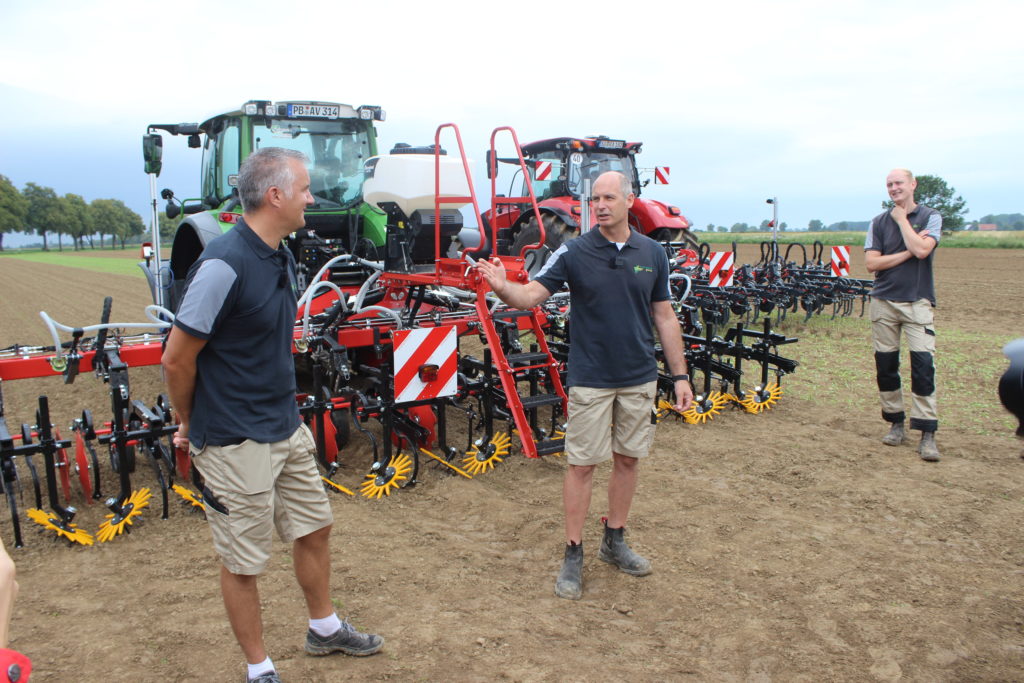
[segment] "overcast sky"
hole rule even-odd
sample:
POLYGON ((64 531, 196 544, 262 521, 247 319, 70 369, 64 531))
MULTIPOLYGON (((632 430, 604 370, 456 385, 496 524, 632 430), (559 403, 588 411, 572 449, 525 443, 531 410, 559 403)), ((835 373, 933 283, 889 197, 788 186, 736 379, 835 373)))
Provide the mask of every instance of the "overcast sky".
MULTIPOLYGON (((866 220, 880 211, 886 172, 895 166, 941 176, 965 197, 974 220, 985 214, 1024 211, 1024 4, 1018 0, 818 2, 533 2, 309 2, 192 0, 164 3, 117 0, 3 0, 0 13, 0 172, 21 188, 29 181, 94 198, 119 197, 148 220, 149 181, 142 171, 141 138, 148 123, 199 121, 252 99, 329 101, 380 105, 388 112, 379 134, 385 152, 395 142, 427 144, 439 123, 455 122, 477 167, 478 195, 489 194, 481 165, 492 128, 511 124, 523 142, 554 136, 601 134, 645 142, 639 165, 671 167, 671 185, 646 187, 645 195, 678 204, 695 225, 757 223, 772 215, 766 197, 779 198, 780 220, 802 229, 810 221, 866 220)), ((158 183, 182 196, 197 196, 200 154, 178 138, 165 140, 165 167, 158 183)))

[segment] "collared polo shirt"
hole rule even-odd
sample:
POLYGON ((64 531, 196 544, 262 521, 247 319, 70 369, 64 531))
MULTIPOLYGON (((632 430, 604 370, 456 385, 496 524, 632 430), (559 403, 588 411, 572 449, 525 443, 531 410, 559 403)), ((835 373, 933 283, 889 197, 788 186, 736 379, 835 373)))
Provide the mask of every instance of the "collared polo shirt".
MULTIPOLYGON (((912 258, 896 266, 876 273, 871 296, 880 299, 899 302, 913 302, 925 298, 934 306, 936 302, 933 273, 933 262, 935 249, 924 259, 912 258)), ((899 226, 888 211, 873 218, 866 237, 864 249, 877 251, 884 255, 908 251, 899 226)), ((918 205, 907 217, 914 230, 923 236, 932 237, 936 242, 936 249, 941 236, 942 217, 935 209, 922 205, 918 205)))
POLYGON ((208 341, 197 356, 197 373, 189 436, 194 447, 230 445, 248 439, 267 444, 288 438, 299 426, 294 365, 291 351, 297 304, 297 284, 293 257, 287 248, 271 249, 242 219, 228 232, 210 242, 189 272, 187 284, 174 324, 188 334, 208 341))
POLYGON ((622 249, 605 238, 597 228, 561 245, 534 278, 550 292, 556 292, 566 283, 570 291, 570 344, 567 382, 569 386, 613 388, 639 385, 656 379, 658 370, 654 349, 652 303, 670 299, 668 258, 663 248, 656 242, 632 230, 622 249))

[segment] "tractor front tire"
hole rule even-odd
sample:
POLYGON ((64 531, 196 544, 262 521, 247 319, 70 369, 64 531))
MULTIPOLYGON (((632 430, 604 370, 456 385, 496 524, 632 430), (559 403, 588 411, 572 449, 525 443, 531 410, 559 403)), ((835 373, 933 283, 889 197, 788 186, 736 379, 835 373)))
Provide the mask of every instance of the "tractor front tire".
MULTIPOLYGON (((553 214, 544 214, 542 218, 545 232, 545 244, 541 247, 526 253, 526 270, 532 278, 543 266, 552 253, 565 242, 578 236, 578 229, 571 228, 560 218, 553 214)), ((523 247, 538 243, 540 234, 536 217, 532 217, 528 223, 519 230, 515 237, 511 252, 513 256, 518 256, 523 247)))

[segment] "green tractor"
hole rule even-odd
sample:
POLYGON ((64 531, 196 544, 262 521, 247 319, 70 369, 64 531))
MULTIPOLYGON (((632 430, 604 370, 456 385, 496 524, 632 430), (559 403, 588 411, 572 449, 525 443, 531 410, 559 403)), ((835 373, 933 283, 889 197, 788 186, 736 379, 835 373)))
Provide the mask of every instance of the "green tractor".
POLYGON ((202 148, 201 197, 179 201, 168 188, 161 191, 169 218, 183 217, 176 228, 169 260, 161 259, 157 229, 151 246, 144 248, 144 268, 156 303, 175 312, 183 290, 187 273, 208 243, 231 228, 243 213, 236 188, 239 165, 250 153, 262 147, 273 146, 299 150, 310 158, 311 193, 315 201, 306 211, 306 227, 287 240, 297 260, 300 286, 304 286, 327 260, 339 252, 376 260, 386 240, 386 214, 363 201, 364 162, 377 154, 375 121, 384 121, 385 113, 377 106, 358 106, 328 102, 248 100, 239 109, 211 117, 202 123, 150 124, 143 141, 146 170, 150 177, 154 227, 157 223, 156 178, 161 171, 162 139, 158 131, 187 136, 189 148, 202 148))

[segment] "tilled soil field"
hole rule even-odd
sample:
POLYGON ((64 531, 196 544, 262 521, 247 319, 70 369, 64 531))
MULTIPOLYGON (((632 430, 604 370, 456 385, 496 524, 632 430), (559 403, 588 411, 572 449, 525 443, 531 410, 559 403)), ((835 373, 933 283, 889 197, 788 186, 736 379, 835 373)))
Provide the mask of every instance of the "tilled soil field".
MULTIPOLYGON (((561 601, 551 593, 562 544, 560 458, 529 461, 517 455, 471 482, 425 464, 418 485, 379 501, 332 495, 336 521, 332 537, 333 591, 341 615, 386 637, 385 651, 371 658, 309 658, 301 651, 306 618, 283 543, 261 583, 267 643, 283 678, 293 683, 343 680, 462 681, 797 681, 1007 681, 1024 679, 1024 460, 1010 420, 995 398, 1003 343, 1022 334, 1024 250, 939 250, 937 257, 941 463, 921 462, 912 446, 883 447, 867 319, 785 321, 785 332, 802 340, 781 350, 802 362, 796 373, 783 379, 784 396, 773 409, 756 416, 729 409, 705 425, 660 424, 652 457, 645 461, 630 524, 630 540, 654 562, 654 574, 632 578, 596 560, 608 467, 599 468, 586 536, 585 594, 579 602, 561 601)), ((25 548, 14 549, 10 518, 0 513, 0 533, 17 564, 20 590, 12 626, 12 645, 33 657, 35 681, 242 681, 245 664, 226 622, 219 595, 218 566, 202 515, 173 500, 169 520, 161 520, 158 495, 129 534, 93 547, 70 547, 24 519, 25 548)), ((0 345, 47 342, 38 309, 70 325, 97 322, 105 294, 114 296, 114 320, 140 320, 149 296, 142 279, 0 259, 0 345)), ((54 379, 2 383, 8 426, 31 421, 37 394, 49 394, 57 424, 65 426, 87 406, 105 420, 110 413, 104 386, 86 371, 69 387, 54 379)), ((371 459, 369 447, 357 434, 336 480, 356 490, 371 459)), ((132 370, 132 396, 151 403, 161 388, 158 369, 132 370)), ((78 502, 80 526, 94 532, 105 515, 101 505, 78 502)), ((135 484, 153 486, 149 469, 141 467, 135 484)), ((857 247, 854 275, 865 277, 857 247)), ((741 247, 738 262, 757 259, 741 247)), ((108 471, 103 493, 116 490, 108 471)), ((21 511, 33 504, 25 489, 21 511)))

